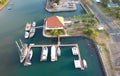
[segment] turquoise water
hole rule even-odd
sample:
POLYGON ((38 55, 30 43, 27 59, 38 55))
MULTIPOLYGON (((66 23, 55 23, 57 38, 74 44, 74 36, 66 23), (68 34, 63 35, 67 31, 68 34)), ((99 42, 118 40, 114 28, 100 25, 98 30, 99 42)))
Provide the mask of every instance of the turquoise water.
POLYGON ((75 69, 74 66, 73 61, 76 57, 72 55, 71 48, 72 47, 61 47, 62 52, 62 56, 60 57, 59 58, 57 62, 50 62, 50 54, 49 52, 49 57, 47 62, 40 62, 40 54, 41 48, 33 48, 34 54, 32 60, 32 66, 26 67, 23 66, 23 64, 20 64, 19 61, 18 49, 15 43, 15 40, 22 39, 22 41, 27 43, 44 44, 55 44, 57 40, 58 39, 52 39, 44 38, 42 35, 42 30, 38 29, 36 35, 35 33, 35 37, 31 39, 24 39, 24 29, 26 22, 30 22, 35 21, 37 22, 37 26, 41 26, 43 23, 43 19, 50 16, 57 15, 67 17, 77 15, 84 15, 85 13, 85 12, 78 4, 77 6, 78 10, 74 12, 67 12, 53 13, 49 13, 44 9, 46 0, 24 0, 26 1, 20 0, 11 0, 10 4, 7 5, 2 11, 0 11, 0 54, 0 76, 104 76, 102 72, 98 58, 95 52, 95 48, 94 50, 91 45, 87 45, 89 44, 89 41, 80 37, 74 38, 61 38, 61 42, 64 43, 78 43, 79 45, 80 50, 82 58, 86 59, 88 64, 88 68, 84 71, 78 70, 80 69, 75 69), (12 10, 8 10, 7 8, 11 6, 12 10), (12 2, 13 4, 12 6, 11 4, 12 2))

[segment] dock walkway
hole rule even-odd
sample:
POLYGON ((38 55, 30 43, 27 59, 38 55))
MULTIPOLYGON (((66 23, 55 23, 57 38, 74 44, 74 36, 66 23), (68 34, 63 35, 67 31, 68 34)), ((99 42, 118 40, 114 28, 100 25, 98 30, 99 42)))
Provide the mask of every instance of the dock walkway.
MULTIPOLYGON (((67 47, 71 46, 71 47, 76 47, 77 48, 78 54, 77 55, 78 55, 78 60, 77 61, 79 61, 79 65, 80 67, 79 68, 81 68, 81 70, 84 70, 85 69, 82 61, 81 55, 80 55, 80 50, 79 50, 79 47, 78 44, 61 44, 61 42, 60 42, 60 37, 58 37, 58 43, 57 44, 47 44, 47 45, 35 45, 35 44, 33 45, 31 44, 28 46, 28 53, 31 50, 31 48, 43 48, 43 47, 52 47, 52 46, 56 46, 56 47, 63 47, 64 46, 65 47, 66 46, 67 47)), ((78 65, 78 64, 77 64, 78 65)), ((76 65, 75 66, 76 66, 76 65)), ((76 67, 75 68, 76 68, 76 67)))

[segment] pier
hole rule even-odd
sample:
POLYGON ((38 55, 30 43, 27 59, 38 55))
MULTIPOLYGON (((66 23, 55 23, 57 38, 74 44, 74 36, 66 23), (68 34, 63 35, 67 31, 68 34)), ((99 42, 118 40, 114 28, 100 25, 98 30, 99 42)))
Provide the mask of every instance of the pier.
POLYGON ((40 29, 44 27, 42 26, 36 26, 35 29, 40 28, 40 29))
POLYGON ((50 47, 54 46, 59 47, 67 47, 71 46, 72 47, 76 47, 78 51, 77 57, 78 55, 78 60, 76 60, 80 63, 79 64, 75 64, 75 69, 77 65, 78 66, 81 66, 79 68, 82 70, 86 69, 85 68, 83 64, 82 59, 80 53, 79 47, 78 44, 61 44, 60 39, 58 36, 58 44, 53 44, 41 45, 31 45, 29 46, 29 50, 32 48, 37 48, 50 47))
MULTIPOLYGON (((57 52, 57 47, 76 47, 77 49, 77 54, 76 55, 78 56, 78 60, 74 60, 75 68, 80 68, 82 70, 86 69, 85 68, 83 64, 82 58, 81 57, 79 48, 78 44, 61 44, 60 39, 60 37, 58 37, 58 43, 56 44, 49 44, 45 45, 47 44, 43 45, 37 44, 38 45, 32 44, 29 45, 27 51, 28 49, 28 53, 32 48, 42 48, 42 53, 43 51, 43 47, 50 47, 55 46, 56 48, 56 52, 54 53, 56 53, 55 57, 57 58, 58 57, 57 52)), ((21 43, 22 47, 24 47, 22 41, 21 43)), ((71 51, 73 52, 73 48, 71 51)), ((54 60, 57 61, 57 60, 58 59, 54 60)), ((20 48, 19 46, 18 48, 20 48)), ((41 59, 40 61, 42 61, 41 59)))

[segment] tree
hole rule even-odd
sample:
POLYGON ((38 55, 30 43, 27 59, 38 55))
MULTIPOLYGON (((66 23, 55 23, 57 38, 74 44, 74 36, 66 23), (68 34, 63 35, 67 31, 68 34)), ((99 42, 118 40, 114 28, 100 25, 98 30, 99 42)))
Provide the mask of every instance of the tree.
POLYGON ((86 29, 84 29, 83 32, 88 36, 95 39, 99 34, 100 33, 94 30, 96 29, 90 28, 86 29))
POLYGON ((58 36, 63 34, 65 33, 60 30, 56 29, 50 31, 51 35, 58 36))

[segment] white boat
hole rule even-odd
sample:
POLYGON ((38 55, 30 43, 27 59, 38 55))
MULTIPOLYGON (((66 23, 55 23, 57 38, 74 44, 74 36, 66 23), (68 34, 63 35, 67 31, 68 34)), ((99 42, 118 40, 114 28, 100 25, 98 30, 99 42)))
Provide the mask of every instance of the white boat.
POLYGON ((28 66, 31 65, 31 62, 24 62, 24 66, 28 66))
POLYGON ((21 54, 20 52, 20 63, 22 63, 27 55, 28 48, 26 44, 25 44, 23 48, 21 49, 20 50, 21 54))
POLYGON ((33 51, 31 50, 30 50, 27 55, 25 59, 24 66, 28 66, 31 65, 30 59, 31 60, 33 55, 33 51))
POLYGON ((51 61, 56 61, 57 59, 56 51, 56 47, 53 45, 51 48, 51 61))
POLYGON ((26 24, 25 29, 25 38, 32 38, 35 34, 35 30, 36 22, 31 23, 33 24, 28 23, 26 24))
POLYGON ((40 61, 46 61, 47 60, 48 52, 48 48, 47 47, 43 47, 42 50, 41 57, 40 61))
POLYGON ((85 59, 83 59, 83 62, 84 68, 87 68, 87 63, 85 59))
POLYGON ((76 47, 72 47, 72 51, 73 55, 78 55, 78 48, 76 47))
POLYGON ((25 38, 29 38, 29 32, 25 31, 25 38))
POLYGON ((32 27, 30 30, 29 34, 29 38, 32 38, 35 34, 35 27, 32 27))
POLYGON ((8 10, 11 10, 13 8, 9 7, 8 6, 8 10))
POLYGON ((57 49, 57 55, 60 56, 61 56, 61 50, 59 46, 57 49))
POLYGON ((32 27, 30 23, 27 23, 25 27, 25 31, 30 31, 31 27, 32 27))
POLYGON ((81 68, 81 65, 80 60, 74 60, 75 69, 76 68, 81 68))
POLYGON ((36 22, 35 21, 32 23, 32 27, 35 27, 36 26, 36 22))

